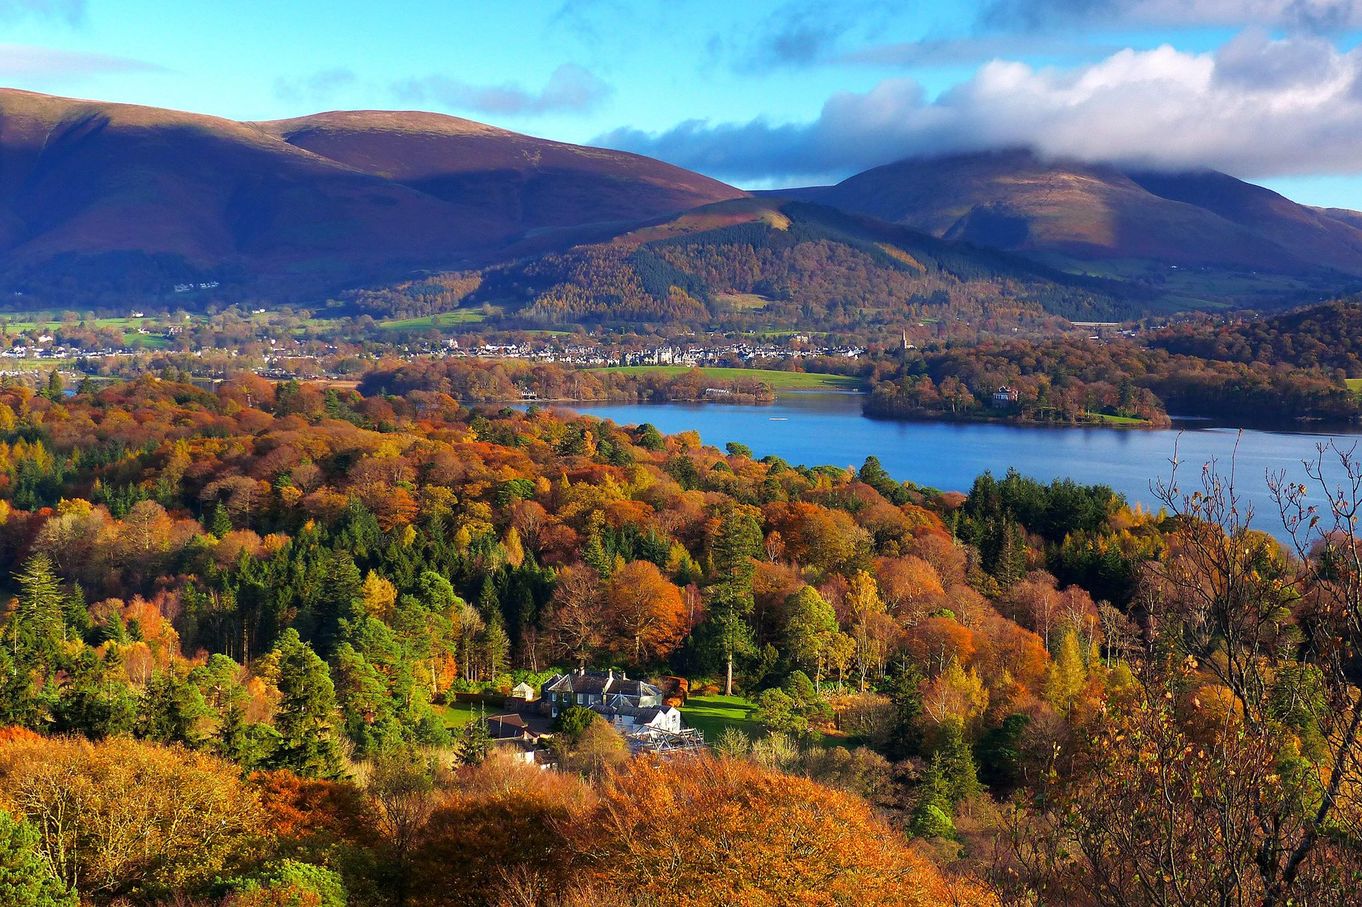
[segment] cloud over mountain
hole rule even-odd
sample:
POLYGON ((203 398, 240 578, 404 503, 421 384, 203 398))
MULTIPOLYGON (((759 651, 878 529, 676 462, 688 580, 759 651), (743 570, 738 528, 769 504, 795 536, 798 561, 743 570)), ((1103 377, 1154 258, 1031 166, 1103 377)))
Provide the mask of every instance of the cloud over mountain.
POLYGON ((1091 64, 1072 67, 1039 67, 1000 59, 984 64, 971 78, 932 98, 912 78, 887 79, 865 93, 842 92, 829 97, 815 121, 777 125, 760 118, 744 123, 684 122, 661 134, 622 129, 598 137, 598 143, 655 156, 723 178, 750 181, 825 180, 914 155, 1026 146, 1044 154, 1159 168, 1213 167, 1243 176, 1362 172, 1362 49, 1343 51, 1310 34, 1277 39, 1261 31, 1246 32, 1213 53, 1188 53, 1166 45, 1150 50, 1123 49, 1091 64))
POLYGON ((575 64, 563 64, 554 70, 542 88, 535 92, 518 84, 480 85, 441 75, 434 75, 400 81, 393 86, 394 93, 405 102, 423 103, 432 102, 449 109, 499 115, 537 115, 555 112, 569 112, 590 110, 610 95, 611 87, 590 71, 575 64))

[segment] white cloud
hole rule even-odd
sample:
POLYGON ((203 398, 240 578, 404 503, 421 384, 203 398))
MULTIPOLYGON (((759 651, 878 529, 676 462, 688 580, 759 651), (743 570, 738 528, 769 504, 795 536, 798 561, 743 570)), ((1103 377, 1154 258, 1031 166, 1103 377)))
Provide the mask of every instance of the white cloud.
POLYGON ((1276 28, 1332 31, 1362 26, 1362 0, 990 0, 983 9, 979 20, 985 27, 1035 29, 1060 28, 1068 30, 1077 25, 1102 25, 1239 27, 1253 25, 1276 28))
POLYGON ((596 106, 610 94, 611 87, 588 70, 574 64, 563 64, 553 71, 542 89, 533 92, 517 84, 479 85, 440 75, 405 80, 394 85, 393 90, 398 97, 407 102, 433 102, 450 109, 500 115, 536 115, 554 112, 586 111, 596 106))
POLYGON ((338 91, 353 86, 357 81, 357 77, 353 71, 345 68, 334 68, 316 72, 306 76, 294 78, 282 77, 276 79, 273 87, 275 96, 281 100, 292 102, 322 103, 334 97, 338 91))
POLYGON ((660 135, 622 129, 597 138, 598 143, 645 153, 736 181, 827 180, 914 155, 1027 146, 1043 154, 1171 168, 1212 166, 1245 177, 1362 172, 1362 49, 1341 53, 1330 44, 1306 35, 1274 41, 1259 31, 1242 35, 1215 53, 1192 54, 1164 46, 1148 51, 1122 50, 1088 66, 1040 68, 1002 60, 987 63, 970 78, 931 100, 912 79, 888 79, 867 93, 840 93, 828 99, 816 121, 775 126, 761 119, 737 124, 684 123, 660 135))
POLYGON ((161 67, 142 61, 114 56, 70 51, 26 45, 0 44, 0 78, 45 78, 80 77, 107 73, 160 71, 161 67))
POLYGON ((84 18, 86 6, 85 0, 0 0, 0 20, 12 20, 29 17, 55 19, 61 19, 73 24, 80 22, 84 18))

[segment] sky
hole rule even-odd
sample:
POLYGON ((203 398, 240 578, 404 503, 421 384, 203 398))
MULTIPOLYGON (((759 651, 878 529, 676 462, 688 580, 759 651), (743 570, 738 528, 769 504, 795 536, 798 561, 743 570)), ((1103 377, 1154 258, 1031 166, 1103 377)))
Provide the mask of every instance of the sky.
POLYGON ((0 0, 0 85, 63 95, 174 108, 244 120, 276 119, 335 109, 424 109, 453 114, 540 136, 643 152, 749 188, 824 183, 914 155, 1025 146, 1047 155, 1155 168, 1213 167, 1273 188, 1306 203, 1362 209, 1362 0, 822 0, 387 0, 230 0, 0 0))

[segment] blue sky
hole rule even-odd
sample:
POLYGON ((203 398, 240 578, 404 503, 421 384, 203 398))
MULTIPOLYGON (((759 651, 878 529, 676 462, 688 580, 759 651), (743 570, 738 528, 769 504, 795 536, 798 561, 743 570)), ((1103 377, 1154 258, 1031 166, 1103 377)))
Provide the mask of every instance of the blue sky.
POLYGON ((602 143, 656 155, 748 187, 826 181, 912 154, 1025 145, 1053 154, 1160 167, 1214 166, 1271 186, 1305 202, 1362 208, 1362 0, 968 0, 932 3, 784 0, 580 0, 572 3, 315 0, 200 2, 196 0, 0 0, 0 84, 53 93, 179 108, 240 119, 272 119, 337 108, 415 108, 447 112, 562 140, 602 143))

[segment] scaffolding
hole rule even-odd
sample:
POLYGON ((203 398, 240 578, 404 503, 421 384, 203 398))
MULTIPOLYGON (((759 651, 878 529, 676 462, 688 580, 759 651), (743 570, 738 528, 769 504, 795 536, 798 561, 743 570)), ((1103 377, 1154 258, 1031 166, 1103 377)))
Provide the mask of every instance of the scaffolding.
POLYGON ((644 727, 628 731, 624 735, 632 754, 647 753, 665 755, 703 752, 706 748, 703 732, 697 728, 684 728, 678 732, 655 728, 644 727))

